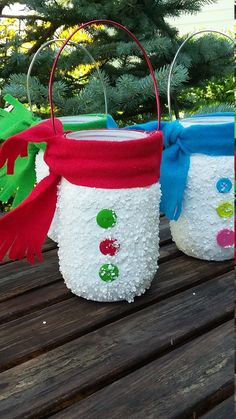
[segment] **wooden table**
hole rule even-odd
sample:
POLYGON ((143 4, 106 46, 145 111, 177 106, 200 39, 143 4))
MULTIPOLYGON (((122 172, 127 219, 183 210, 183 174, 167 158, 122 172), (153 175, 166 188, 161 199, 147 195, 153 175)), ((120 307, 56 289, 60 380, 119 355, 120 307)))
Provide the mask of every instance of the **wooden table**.
POLYGON ((211 263, 187 257, 177 250, 171 239, 167 221, 162 217, 161 226, 161 245, 160 268, 151 288, 144 296, 137 298, 132 305, 124 302, 107 304, 90 302, 74 296, 66 289, 58 270, 57 252, 53 243, 48 241, 44 249, 44 264, 29 266, 24 262, 4 262, 0 267, 0 371, 0 419, 26 418, 111 419, 115 418, 126 419, 134 418, 179 419, 202 417, 206 419, 233 419, 233 284, 233 262, 211 263))

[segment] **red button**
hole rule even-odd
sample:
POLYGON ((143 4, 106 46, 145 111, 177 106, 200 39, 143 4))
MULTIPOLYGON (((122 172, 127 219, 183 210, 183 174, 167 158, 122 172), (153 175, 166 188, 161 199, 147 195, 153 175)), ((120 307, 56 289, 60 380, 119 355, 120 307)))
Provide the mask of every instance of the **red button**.
POLYGON ((100 243, 100 250, 102 254, 107 255, 113 256, 116 255, 119 250, 120 246, 117 240, 115 239, 106 239, 100 243))

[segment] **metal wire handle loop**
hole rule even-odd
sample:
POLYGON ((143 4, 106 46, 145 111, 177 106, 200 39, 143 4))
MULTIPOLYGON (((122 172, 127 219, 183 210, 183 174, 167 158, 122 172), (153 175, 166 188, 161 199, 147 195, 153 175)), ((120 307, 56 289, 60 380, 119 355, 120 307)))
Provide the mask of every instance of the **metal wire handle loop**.
POLYGON ((205 30, 201 30, 193 33, 188 36, 178 49, 170 66, 168 77, 167 90, 167 98, 169 115, 171 122, 173 118, 172 116, 171 103, 171 84, 173 72, 173 69, 176 62, 178 56, 180 52, 187 42, 195 36, 202 33, 215 33, 220 34, 224 36, 234 43, 234 39, 230 36, 220 31, 216 30, 207 29, 205 30))
POLYGON ((114 26, 121 29, 129 35, 139 47, 142 52, 148 66, 152 78, 155 95, 156 101, 157 116, 158 126, 158 131, 160 128, 160 117, 161 119, 160 110, 160 104, 158 90, 157 82, 155 76, 154 70, 151 62, 144 48, 140 42, 134 34, 121 24, 107 19, 96 19, 98 20, 93 20, 83 24, 78 27, 71 34, 64 43, 60 49, 54 61, 51 72, 49 84, 49 99, 51 110, 51 116, 53 128, 56 134, 56 129, 55 125, 52 89, 54 76, 55 71, 58 60, 62 51, 74 35, 79 31, 87 27, 95 24, 102 25, 106 24, 114 26))
MULTIPOLYGON (((32 105, 30 89, 30 78, 33 66, 37 57, 44 48, 53 43, 60 42, 65 42, 66 40, 67 39, 55 38, 57 39, 52 39, 48 41, 41 45, 41 46, 36 52, 33 57, 28 70, 27 75, 26 84, 28 101, 30 108, 31 112, 32 110, 32 105)), ((82 49, 87 55, 91 60, 97 70, 98 76, 102 85, 104 96, 105 110, 105 114, 108 114, 108 105, 106 87, 102 76, 99 68, 95 60, 88 50, 81 44, 78 43, 70 40, 71 41, 67 42, 82 49)))

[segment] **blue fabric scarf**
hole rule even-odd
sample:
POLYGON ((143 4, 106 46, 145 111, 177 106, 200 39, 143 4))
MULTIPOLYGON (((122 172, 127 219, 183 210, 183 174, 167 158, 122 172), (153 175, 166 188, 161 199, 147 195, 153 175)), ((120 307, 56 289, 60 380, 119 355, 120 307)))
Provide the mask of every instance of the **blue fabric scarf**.
MULTIPOLYGON (((186 186, 191 154, 195 153, 204 154, 211 156, 234 156, 234 123, 210 124, 197 124, 184 128, 179 121, 165 122, 160 125, 164 135, 164 148, 161 167, 161 176, 160 181, 162 190, 161 211, 171 220, 177 220, 181 213, 183 197, 186 186)), ((137 125, 127 128, 132 129, 150 131, 157 129, 156 121, 137 125)), ((224 116, 234 116, 234 113, 217 113, 219 114, 198 115, 195 117, 224 116)))

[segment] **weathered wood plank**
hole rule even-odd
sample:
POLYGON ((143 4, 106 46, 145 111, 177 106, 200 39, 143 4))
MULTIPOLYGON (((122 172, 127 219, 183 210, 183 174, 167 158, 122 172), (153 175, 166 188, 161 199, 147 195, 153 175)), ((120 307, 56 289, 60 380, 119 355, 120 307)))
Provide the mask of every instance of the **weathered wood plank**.
POLYGON ((163 217, 161 217, 160 222, 160 244, 162 245, 167 243, 171 241, 171 236, 169 224, 169 220, 167 218, 163 217))
MULTIPOLYGON (((57 250, 46 251, 44 255, 44 263, 37 263, 33 266, 29 266, 25 261, 18 261, 6 263, 0 267, 0 302, 10 298, 12 298, 34 289, 53 283, 61 278, 58 267, 57 250)), ((168 223, 166 219, 163 219, 161 226, 161 235, 162 239, 161 243, 165 242, 167 245, 161 251, 161 257, 164 261, 180 255, 180 253, 176 248, 174 244, 170 243, 170 233, 168 223)), ((55 243, 48 240, 49 246, 55 247, 55 243)))
MULTIPOLYGON (((19 261, 10 263, 0 267, 0 302, 20 295, 31 290, 37 289, 55 282, 61 279, 61 275, 59 272, 58 265, 57 250, 53 250, 44 254, 44 263, 30 266, 24 262, 19 261)), ((188 264, 185 268, 201 266, 203 266, 203 270, 205 270, 205 266, 211 272, 211 276, 226 272, 230 269, 233 269, 233 261, 227 261, 223 263, 215 262, 210 263, 191 258, 187 258, 183 256, 185 258, 183 263, 188 264)), ((161 253, 159 262, 160 264, 182 254, 176 248, 175 244, 171 243, 161 247, 160 252, 161 253)), ((175 268, 175 264, 171 264, 169 268, 172 269, 173 275, 173 281, 175 281, 175 271, 179 269, 179 263, 175 268)), ((188 282, 187 277, 190 278, 186 273, 186 285, 188 282)), ((159 277, 161 272, 160 268, 157 277, 159 277)))
POLYGON ((57 248, 57 243, 56 243, 50 239, 48 238, 47 238, 43 246, 43 252, 48 252, 46 251, 52 250, 57 248))
MULTIPOLYGON (((183 253, 176 247, 175 243, 171 242, 170 243, 166 243, 166 244, 161 246, 160 249, 160 253, 159 262, 158 260, 159 265, 170 260, 176 259, 175 258, 183 255, 183 253)), ((174 263, 173 261, 172 263, 174 263)))
POLYGON ((201 417, 203 419, 235 419, 234 398, 233 396, 228 398, 214 408, 210 411, 201 417))
POLYGON ((44 263, 38 263, 34 265, 29 265, 25 262, 19 261, 6 264, 0 267, 0 301, 3 301, 9 298, 11 298, 24 293, 30 290, 35 289, 48 284, 53 283, 61 279, 61 275, 58 269, 57 250, 52 250, 45 253, 44 256, 44 263))
MULTIPOLYGON (((0 304, 0 324, 10 321, 16 318, 50 305, 55 304, 55 303, 66 299, 73 295, 66 287, 62 281, 51 283, 40 288, 34 289, 6 300, 0 304)), ((174 243, 170 243, 162 247, 160 251, 160 258, 159 263, 163 263, 170 260, 174 259, 176 257, 181 256, 181 252, 177 249, 174 243)), ((29 282, 31 280, 28 278, 29 282)))
POLYGON ((233 322, 217 328, 210 332, 158 360, 119 380, 71 407, 53 416, 54 419, 64 418, 77 419, 103 419, 109 411, 109 419, 132 417, 136 419, 150 418, 167 419, 177 418, 186 419, 199 417, 199 413, 207 406, 209 407, 215 402, 216 394, 220 401, 225 395, 233 390, 233 354, 234 350, 233 331, 233 322))
MULTIPOLYGON (((57 244, 51 240, 52 239, 47 238, 43 246, 43 253, 48 252, 46 251, 52 250, 57 248, 57 244)), ((13 261, 9 260, 8 257, 6 257, 2 260, 4 261, 0 261, 0 267, 5 264, 13 263, 13 261)))
MULTIPOLYGON (((132 370, 136 369, 180 345, 189 339, 207 330, 230 316, 233 309, 233 279, 225 275, 194 288, 195 295, 189 290, 158 304, 149 307, 70 342, 0 374, 0 416, 12 419, 16 417, 42 417, 93 392, 132 370)), ((172 351, 165 366, 177 360, 173 367, 162 371, 163 359, 147 368, 150 372, 155 366, 155 380, 158 379, 158 387, 155 391, 155 400, 161 398, 159 392, 163 392, 163 397, 171 397, 175 385, 189 387, 187 374, 191 374, 192 381, 196 370, 203 372, 206 365, 206 383, 198 383, 192 392, 196 398, 198 391, 213 391, 209 377, 219 386, 225 383, 224 377, 229 378, 228 365, 231 361, 231 340, 232 327, 224 334, 225 327, 216 329, 217 331, 204 336, 199 340, 194 341, 189 350, 185 349, 172 351), (216 382, 214 378, 219 360, 226 360, 226 370, 222 378, 220 369, 216 382), (172 384, 166 387, 167 377, 172 384)), ((10 354, 14 358, 24 355, 24 344, 29 350, 31 338, 34 348, 37 341, 40 348, 52 334, 52 345, 55 340, 55 335, 66 327, 63 318, 63 312, 57 311, 58 325, 54 323, 42 326, 42 318, 38 320, 38 330, 34 327, 24 343, 19 335, 20 342, 16 348, 13 340, 6 342, 4 355, 6 361, 10 354)), ((77 313, 70 315, 77 318, 78 328, 90 317, 92 324, 96 324, 96 317, 102 314, 94 310, 94 304, 90 303, 91 314, 85 311, 83 317, 77 317, 77 313)), ((128 386, 123 388, 124 392, 132 392, 133 380, 128 386)), ((140 381, 144 377, 144 382, 149 376, 149 372, 145 373, 145 369, 140 375, 140 381)), ((186 400, 191 399, 189 393, 183 391, 182 396, 186 395, 186 400)), ((100 310, 110 306, 101 304, 100 310)), ((113 402, 116 393, 111 393, 113 402)), ((138 399, 143 396, 136 393, 138 399)), ((175 400, 176 406, 181 403, 175 400)))
POLYGON ((62 280, 57 282, 41 288, 25 293, 14 298, 11 298, 1 303, 0 304, 0 324, 5 323, 32 312, 39 310, 43 308, 67 299, 73 297, 73 295, 67 288, 62 280))
MULTIPOLYGON (((97 303, 76 297, 58 303, 0 326, 0 371, 46 350, 53 348, 78 336, 103 325, 104 324, 140 309, 165 297, 173 291, 176 293, 176 289, 186 286, 190 282, 193 286, 194 280, 197 282, 212 275, 211 264, 204 264, 197 260, 193 260, 191 264, 188 257, 180 257, 175 260, 174 266, 170 263, 165 263, 160 266, 160 281, 155 281, 151 288, 144 296, 137 298, 135 302, 131 304, 125 302, 117 303, 97 303), (47 326, 42 322, 47 321, 47 326), (78 319, 84 320, 78 322, 78 319)), ((218 268, 222 268, 225 264, 217 264, 218 268)), ((233 273, 228 274, 232 277, 233 273)))

